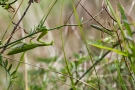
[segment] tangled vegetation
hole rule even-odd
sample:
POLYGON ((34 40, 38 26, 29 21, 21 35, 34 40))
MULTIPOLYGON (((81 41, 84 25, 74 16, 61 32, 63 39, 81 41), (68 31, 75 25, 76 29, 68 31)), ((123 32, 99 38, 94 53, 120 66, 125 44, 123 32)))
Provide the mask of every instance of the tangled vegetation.
POLYGON ((0 23, 1 21, 0 40, 0 67, 1 73, 0 88, 4 90, 64 90, 114 90, 135 90, 135 63, 134 65, 135 55, 134 28, 135 26, 134 19, 132 14, 134 14, 133 10, 135 1, 133 0, 94 0, 92 1, 84 0, 32 0, 0 0, 0 4, 1 8, 0 10, 1 14, 0 23), (116 1, 115 3, 112 1, 116 1))

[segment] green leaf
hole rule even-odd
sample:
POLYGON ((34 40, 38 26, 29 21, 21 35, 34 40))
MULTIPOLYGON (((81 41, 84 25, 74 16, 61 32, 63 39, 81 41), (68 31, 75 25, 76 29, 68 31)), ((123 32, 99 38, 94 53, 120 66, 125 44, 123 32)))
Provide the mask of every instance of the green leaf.
POLYGON ((12 79, 14 79, 18 77, 19 76, 16 76, 12 77, 12 79))
POLYGON ((10 71, 12 67, 12 64, 11 64, 8 69, 8 71, 10 71))
POLYGON ((2 64, 3 59, 0 53, 0 64, 2 64))
POLYGON ((15 74, 17 71, 16 70, 12 72, 11 75, 11 76, 15 74))
POLYGON ((117 49, 115 49, 108 47, 100 45, 89 43, 90 45, 103 49, 110 50, 119 54, 126 56, 128 56, 128 54, 126 54, 126 53, 121 51, 117 49))
POLYGON ((4 63, 5 68, 6 68, 8 64, 8 60, 6 58, 6 61, 4 63))
POLYGON ((0 44, 1 46, 2 42, 0 39, 0 44))
MULTIPOLYGON (((123 36, 124 37, 125 37, 124 31, 122 27, 121 20, 120 22, 119 16, 118 18, 112 7, 109 1, 110 0, 106 0, 107 5, 109 9, 114 17, 114 18, 118 24, 119 27, 123 36)), ((123 38, 123 39, 124 39, 125 38, 123 38)))
POLYGON ((125 14, 123 7, 119 4, 118 4, 121 14, 123 22, 124 22, 124 27, 125 27, 127 31, 129 36, 132 36, 132 31, 129 25, 129 23, 125 14))

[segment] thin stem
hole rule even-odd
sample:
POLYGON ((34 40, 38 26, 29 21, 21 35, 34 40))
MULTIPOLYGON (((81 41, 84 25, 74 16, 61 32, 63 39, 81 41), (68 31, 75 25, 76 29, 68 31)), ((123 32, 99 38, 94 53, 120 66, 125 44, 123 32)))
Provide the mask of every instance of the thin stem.
MULTIPOLYGON (((68 72, 69 76, 72 76, 72 74, 69 68, 69 63, 67 59, 66 54, 64 47, 64 43, 62 31, 62 27, 60 30, 60 34, 62 42, 62 48, 64 55, 64 59, 66 64, 66 68, 68 72)), ((60 25, 61 25, 62 19, 62 12, 64 4, 64 0, 63 0, 61 12, 61 14, 60 19, 61 17, 60 21, 60 25)), ((76 88, 74 82, 72 78, 70 78, 70 80, 72 84, 74 90, 76 90, 76 88)))
POLYGON ((3 35, 1 40, 3 40, 10 26, 11 25, 14 18, 19 9, 22 4, 22 2, 25 0, 22 0, 19 6, 15 12, 12 18, 11 17, 11 21, 5 31, 3 35))
POLYGON ((51 11, 54 6, 58 0, 54 0, 56 1, 52 1, 52 2, 49 9, 48 9, 46 13, 43 17, 38 26, 42 27, 47 18, 51 11))
MULTIPOLYGON (((67 24, 67 23, 71 17, 74 12, 74 10, 73 10, 70 15, 68 19, 66 20, 65 24, 67 24)), ((77 8, 81 1, 81 0, 77 3, 77 4, 75 8, 77 8)))
MULTIPOLYGON (((110 30, 109 29, 105 27, 94 18, 87 10, 87 8, 86 10, 82 4, 80 4, 86 12, 90 15, 93 20, 105 29, 109 31, 112 31, 110 30)), ((104 8, 103 9, 104 11, 104 8)))
MULTIPOLYGON (((30 2, 27 7, 25 11, 22 16, 18 22, 15 26, 11 33, 10 37, 11 36, 9 39, 8 39, 6 44, 8 44, 10 41, 12 37, 12 36, 20 23, 24 17, 30 6, 32 2, 32 0, 30 0, 30 2)), ((2 52, 1 50, 0 54, 4 53, 5 49, 6 51, 7 46, 5 46, 4 48, 3 46, 2 52)))
MULTIPOLYGON (((74 10, 74 14, 77 22, 79 26, 79 29, 81 33, 81 35, 86 46, 87 51, 90 59, 91 59, 93 65, 93 61, 90 50, 89 49, 88 44, 87 44, 85 36, 82 29, 81 23, 79 22, 79 18, 76 11, 74 4, 72 2, 72 5, 74 10)), ((96 75, 98 74, 97 73, 95 67, 94 68, 96 75)), ((92 17, 93 21, 94 20, 96 19, 92 17)), ((81 3, 80 5, 82 6, 81 3)), ((99 76, 97 76, 97 77, 98 77, 99 76)), ((76 83, 75 84, 76 86, 76 83)), ((98 83, 98 85, 99 85, 99 84, 98 83)), ((100 89, 100 86, 99 87, 100 89)), ((71 89, 70 88, 70 90, 71 90, 71 89)))

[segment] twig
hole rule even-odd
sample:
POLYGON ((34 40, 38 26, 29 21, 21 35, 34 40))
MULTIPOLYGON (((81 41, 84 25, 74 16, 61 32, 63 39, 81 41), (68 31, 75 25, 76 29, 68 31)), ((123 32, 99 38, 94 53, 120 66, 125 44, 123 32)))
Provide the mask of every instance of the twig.
MULTIPOLYGON (((80 4, 83 8, 91 17, 93 20, 105 29, 109 31, 112 31, 110 30, 109 29, 105 27, 101 24, 89 13, 86 8, 84 8, 85 7, 81 4, 80 4)), ((104 9, 104 8, 103 7, 103 9, 104 9)))
MULTIPOLYGON (((33 0, 30 0, 30 2, 27 7, 25 11, 22 16, 18 22, 14 27, 12 31, 10 36, 12 36, 12 33, 13 35, 16 30, 18 26, 26 14, 26 13, 28 10, 33 0)), ((3 49, 0 53, 0 54, 4 53, 5 49, 6 51, 7 46, 6 46, 4 47, 3 48, 3 49)), ((12 37, 10 37, 7 42, 6 45, 9 43, 12 37)))
MULTIPOLYGON (((29 34, 26 30, 19 26, 18 25, 18 29, 22 29, 23 30, 25 34, 29 34)), ((13 24, 16 25, 16 23, 12 21, 13 24)), ((16 29, 15 33, 17 31, 16 29)), ((12 36, 13 36, 13 35, 12 34, 12 36)))
POLYGON ((106 7, 107 6, 103 6, 104 10, 105 10, 112 20, 116 22, 116 20, 111 16, 106 7))
MULTIPOLYGON (((66 20, 65 24, 67 24, 67 23, 71 17, 74 11, 75 10, 73 10, 70 15, 68 19, 66 20)), ((75 8, 77 8, 81 1, 81 0, 77 3, 77 4, 75 8)))
MULTIPOLYGON (((11 22, 13 20, 20 7, 22 4, 23 0, 22 0, 19 6, 15 12, 12 18, 11 17, 11 22)), ((3 40, 11 24, 12 23, 10 23, 7 28, 3 35, 1 40, 3 40)))

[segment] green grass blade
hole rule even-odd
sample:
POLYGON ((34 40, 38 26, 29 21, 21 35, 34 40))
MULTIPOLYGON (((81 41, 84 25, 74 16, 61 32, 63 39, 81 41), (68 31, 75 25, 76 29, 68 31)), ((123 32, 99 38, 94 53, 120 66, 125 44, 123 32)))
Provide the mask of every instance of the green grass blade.
POLYGON ((124 22, 124 27, 125 27, 127 31, 129 36, 132 36, 132 31, 130 27, 126 16, 123 8, 119 3, 118 5, 121 13, 123 24, 124 22))
POLYGON ((129 58, 130 63, 131 70, 132 70, 135 75, 135 65, 133 63, 132 59, 134 60, 135 58, 135 46, 132 35, 132 30, 131 29, 127 18, 123 8, 121 4, 118 4, 121 14, 123 23, 124 23, 124 26, 127 32, 127 36, 128 35, 127 37, 130 37, 132 40, 128 41, 129 42, 128 46, 131 50, 132 52, 132 56, 129 56, 128 60, 129 58), (132 57, 131 59, 130 57, 132 57), (131 41, 131 42, 130 43, 130 41, 131 41))
MULTIPOLYGON (((79 20, 79 16, 78 15, 74 4, 73 3, 75 3, 71 0, 72 2, 72 5, 74 13, 75 18, 78 24, 78 27, 80 31, 82 37, 85 45, 90 59, 93 65, 93 60, 91 52, 88 46, 88 44, 86 40, 85 33, 84 35, 83 29, 79 20)), ((94 65, 94 70, 96 74, 98 81, 98 86, 99 90, 100 90, 100 81, 98 77, 97 72, 95 68, 95 67, 94 65)), ((89 73, 87 71, 83 74, 84 76, 79 77, 82 78, 87 74, 85 73, 89 73)), ((75 85, 79 82, 77 81, 76 81, 75 85)), ((82 6, 82 5, 81 4, 81 6, 82 6)))
POLYGON ((121 51, 117 49, 115 49, 108 47, 100 45, 89 43, 90 45, 103 49, 110 50, 117 53, 118 54, 125 56, 128 56, 128 54, 126 54, 126 53, 121 51))
POLYGON ((106 0, 106 2, 108 6, 108 7, 110 10, 114 18, 118 24, 119 27, 121 31, 123 43, 125 51, 128 52, 125 41, 125 36, 126 38, 124 31, 122 27, 121 21, 120 21, 119 17, 117 17, 109 1, 110 0, 106 0))
POLYGON ((119 84, 121 85, 122 90, 127 90, 126 87, 125 83, 121 74, 120 69, 118 65, 119 62, 117 61, 115 61, 115 65, 118 73, 119 84))

